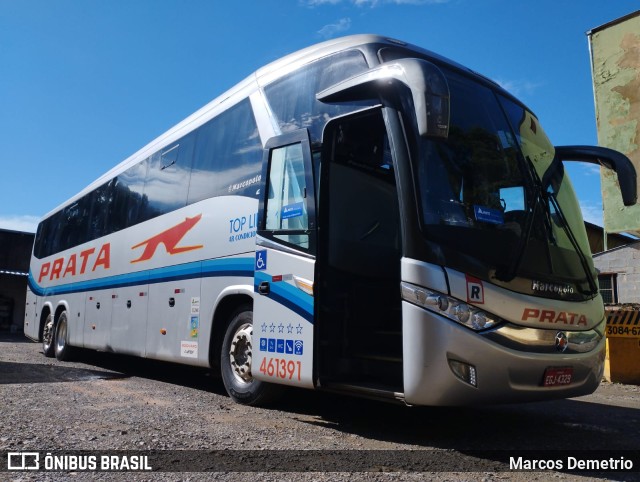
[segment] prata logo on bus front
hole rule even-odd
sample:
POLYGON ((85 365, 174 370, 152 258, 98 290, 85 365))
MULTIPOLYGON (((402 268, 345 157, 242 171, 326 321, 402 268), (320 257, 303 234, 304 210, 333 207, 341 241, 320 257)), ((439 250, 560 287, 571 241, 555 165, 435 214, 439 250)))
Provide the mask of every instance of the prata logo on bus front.
POLYGON ((588 326, 587 318, 584 314, 571 312, 548 310, 533 308, 524 308, 522 316, 522 321, 536 321, 542 323, 551 323, 556 324, 561 323, 567 325, 577 325, 588 326))

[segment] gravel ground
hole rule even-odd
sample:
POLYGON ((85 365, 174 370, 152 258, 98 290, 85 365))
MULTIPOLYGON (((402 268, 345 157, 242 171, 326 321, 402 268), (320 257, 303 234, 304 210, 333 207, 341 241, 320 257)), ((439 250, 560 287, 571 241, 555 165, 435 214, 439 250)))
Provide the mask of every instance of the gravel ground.
MULTIPOLYGON (((18 337, 0 336, 0 451, 89 451, 130 450, 142 453, 168 453, 159 451, 200 451, 187 454, 195 459, 208 455, 206 451, 226 451, 239 458, 246 451, 241 464, 261 454, 257 451, 279 450, 294 464, 301 450, 345 451, 362 450, 398 451, 435 450, 455 457, 456 465, 476 460, 464 451, 487 447, 477 446, 488 426, 481 424, 474 426, 478 412, 465 409, 416 409, 320 393, 291 390, 283 400, 268 408, 245 407, 234 403, 226 396, 221 381, 202 370, 98 353, 82 352, 76 361, 64 363, 43 357, 39 345, 18 337), (422 424, 424 432, 451 430, 451 435, 422 436, 422 431, 412 427, 414 423, 422 424), (465 424, 469 425, 470 437, 465 434, 465 424)), ((593 480, 561 472, 521 473, 496 471, 497 461, 481 460, 480 471, 468 472, 457 471, 424 473, 406 472, 388 473, 382 460, 376 472, 345 473, 297 472, 168 472, 138 473, 86 472, 28 473, 0 472, 0 479, 21 481, 42 480, 331 480, 495 480, 593 480)), ((638 387, 609 384, 592 396, 595 403, 614 403, 634 415, 640 408, 638 387)), ((516 407, 497 423, 496 432, 508 434, 511 429, 508 425, 525 413, 516 407)), ((508 449, 509 435, 498 436, 491 448, 508 449), (502 438, 506 447, 499 445, 502 438)), ((591 432, 576 421, 576 431, 591 432)), ((632 426, 638 428, 638 419, 632 419, 632 426)), ((480 412, 491 417, 499 412, 480 412)))

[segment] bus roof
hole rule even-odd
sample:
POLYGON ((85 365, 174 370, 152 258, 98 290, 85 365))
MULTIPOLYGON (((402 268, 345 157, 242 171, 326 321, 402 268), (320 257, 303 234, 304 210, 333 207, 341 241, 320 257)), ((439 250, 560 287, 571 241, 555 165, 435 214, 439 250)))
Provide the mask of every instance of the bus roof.
POLYGON ((443 64, 492 84, 496 88, 503 90, 498 84, 472 70, 436 53, 402 41, 375 34, 359 34, 333 39, 309 46, 280 58, 260 68, 241 81, 153 140, 105 173, 69 199, 46 214, 43 220, 114 177, 136 163, 141 161, 209 120, 221 111, 247 97, 260 87, 264 87, 274 81, 307 64, 336 52, 363 47, 367 45, 378 46, 385 45, 399 47, 416 52, 431 59, 436 63, 443 64))

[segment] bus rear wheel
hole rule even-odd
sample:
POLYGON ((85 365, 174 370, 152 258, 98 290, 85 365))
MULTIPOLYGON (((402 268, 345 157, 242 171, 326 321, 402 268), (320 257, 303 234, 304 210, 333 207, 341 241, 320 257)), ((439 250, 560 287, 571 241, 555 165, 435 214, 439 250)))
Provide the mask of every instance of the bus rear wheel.
POLYGON ((255 379, 252 374, 253 326, 253 314, 250 306, 242 306, 231 317, 224 336, 221 352, 221 374, 226 391, 235 402, 247 405, 263 405, 272 401, 276 398, 281 390, 281 387, 255 379))
POLYGON ((68 361, 72 355, 72 348, 68 341, 69 336, 67 311, 62 311, 55 326, 54 350, 56 359, 60 361, 68 361))
POLYGON ((43 352, 46 357, 53 357, 55 352, 54 339, 54 321, 53 314, 49 313, 46 318, 44 324, 42 336, 42 344, 43 352))

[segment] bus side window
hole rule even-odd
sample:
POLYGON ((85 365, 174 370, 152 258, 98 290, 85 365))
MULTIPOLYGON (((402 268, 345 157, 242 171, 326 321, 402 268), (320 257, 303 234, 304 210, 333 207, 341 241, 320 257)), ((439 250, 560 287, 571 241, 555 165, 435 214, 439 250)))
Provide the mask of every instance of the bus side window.
POLYGON ((145 212, 141 214, 141 218, 147 220, 186 206, 191 170, 191 166, 195 135, 191 133, 150 156, 144 187, 144 197, 146 201, 145 212))
POLYGON ((269 189, 266 207, 266 229, 270 231, 295 231, 295 233, 274 233, 274 237, 305 249, 309 249, 309 235, 300 233, 299 231, 308 229, 308 214, 305 200, 307 191, 302 147, 301 144, 292 144, 272 150, 269 175, 269 189))
POLYGON ((315 94, 342 80, 367 70, 368 66, 362 52, 355 50, 347 50, 315 61, 298 70, 277 80, 265 88, 265 93, 272 110, 276 117, 282 132, 287 132, 301 128, 306 128, 310 131, 311 140, 315 142, 321 140, 323 128, 327 119, 349 112, 360 109, 363 105, 370 105, 371 101, 343 104, 329 104, 321 102, 316 99, 315 94))
POLYGON ((195 135, 195 144, 193 148, 193 160, 189 183, 187 204, 192 204, 211 197, 229 195, 237 195, 257 198, 257 194, 262 160, 262 147, 258 133, 257 126, 249 100, 245 99, 198 128, 195 135))

